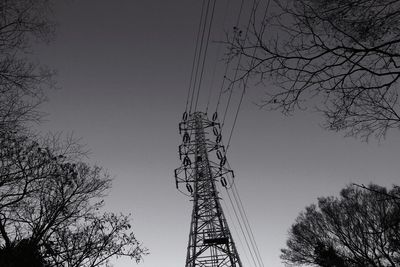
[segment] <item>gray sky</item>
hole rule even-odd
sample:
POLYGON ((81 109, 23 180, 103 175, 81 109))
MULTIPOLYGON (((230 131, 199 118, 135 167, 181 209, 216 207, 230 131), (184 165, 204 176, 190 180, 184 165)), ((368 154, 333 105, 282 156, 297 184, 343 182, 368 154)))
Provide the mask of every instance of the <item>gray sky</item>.
MULTIPOLYGON (((117 212, 132 213, 134 230, 137 236, 151 252, 139 266, 146 267, 162 266, 169 267, 184 266, 192 203, 175 189, 173 171, 180 163, 176 153, 180 139, 177 125, 184 109, 194 48, 194 39, 200 11, 200 1, 190 0, 118 0, 114 1, 96 0, 58 1, 54 13, 58 25, 56 41, 47 46, 39 46, 37 55, 40 61, 58 70, 57 80, 60 89, 49 94, 50 101, 42 107, 49 115, 41 130, 73 132, 91 149, 91 161, 104 166, 115 178, 112 189, 107 199, 107 209, 117 212)), ((288 229, 302 209, 315 201, 318 196, 336 195, 347 183, 376 183, 387 186, 399 182, 400 165, 397 156, 400 150, 400 133, 396 130, 381 142, 365 143, 323 130, 319 125, 321 118, 316 113, 300 112, 288 118, 277 112, 260 111, 253 103, 263 94, 259 88, 247 92, 231 143, 228 159, 236 175, 236 181, 266 267, 283 266, 279 258, 279 249, 284 247, 288 229)), ((119 259, 114 266, 127 267, 136 264, 126 259, 119 259)), ((238 243, 242 261, 248 266, 244 251, 238 243)), ((214 83, 219 84, 222 77, 217 77, 214 83)), ((211 76, 208 68, 205 76, 211 76)), ((216 17, 220 23, 222 15, 216 17)), ((236 93, 234 101, 239 100, 236 93)))

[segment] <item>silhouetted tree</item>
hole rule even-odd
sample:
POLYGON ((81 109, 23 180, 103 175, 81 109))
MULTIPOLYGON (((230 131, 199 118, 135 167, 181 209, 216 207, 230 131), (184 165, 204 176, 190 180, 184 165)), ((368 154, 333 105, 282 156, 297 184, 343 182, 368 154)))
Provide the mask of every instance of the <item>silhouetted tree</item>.
POLYGON ((400 266, 400 204, 387 196, 399 194, 399 188, 394 188, 388 191, 380 186, 371 184, 368 188, 372 190, 364 190, 352 185, 342 190, 339 198, 331 197, 322 197, 318 199, 318 206, 314 205, 308 206, 298 217, 290 230, 286 248, 282 250, 281 258, 289 265, 353 267, 369 266, 373 267, 400 266))
POLYGON ((30 141, 30 138, 13 134, 7 143, 3 137, 0 166, 0 259, 0 263, 16 259, 22 252, 32 256, 39 255, 37 259, 51 266, 90 267, 106 265, 111 256, 128 256, 138 261, 145 252, 131 231, 128 216, 105 213, 99 211, 103 204, 103 198, 111 185, 111 181, 107 173, 97 166, 91 166, 81 161, 82 150, 79 145, 71 139, 62 146, 58 138, 48 138, 43 141, 30 141))
POLYGON ((267 94, 261 105, 272 109, 276 109, 289 113, 306 106, 307 101, 316 104, 316 108, 323 113, 326 119, 325 125, 328 129, 345 132, 349 136, 355 136, 367 140, 372 134, 381 139, 389 129, 400 127, 400 109, 398 99, 400 68, 400 1, 386 0, 377 1, 373 0, 274 0, 271 15, 263 17, 263 10, 259 9, 254 17, 248 35, 235 28, 235 35, 228 38, 230 58, 242 57, 242 75, 239 80, 246 81, 246 76, 258 76, 258 81, 268 83, 271 76, 277 86, 268 86, 267 94))
POLYGON ((51 266, 82 267, 108 266, 108 260, 113 256, 128 256, 138 261, 145 252, 130 229, 129 216, 101 212, 105 195, 111 185, 110 177, 101 167, 89 165, 82 160, 85 153, 77 142, 70 138, 63 143, 56 134, 41 138, 31 133, 28 123, 37 122, 42 116, 37 106, 45 100, 45 89, 55 87, 52 78, 53 72, 32 60, 31 54, 33 41, 47 42, 53 38, 54 24, 51 20, 51 0, 0 0, 0 267, 30 266, 39 267, 51 266))
POLYGON ((50 69, 31 60, 32 46, 33 41, 47 42, 53 38, 54 24, 50 19, 51 9, 51 0, 0 0, 0 131, 9 128, 14 128, 24 122, 29 121, 31 122, 40 119, 41 115, 36 108, 45 98, 44 89, 54 87, 51 77, 53 73, 50 69))

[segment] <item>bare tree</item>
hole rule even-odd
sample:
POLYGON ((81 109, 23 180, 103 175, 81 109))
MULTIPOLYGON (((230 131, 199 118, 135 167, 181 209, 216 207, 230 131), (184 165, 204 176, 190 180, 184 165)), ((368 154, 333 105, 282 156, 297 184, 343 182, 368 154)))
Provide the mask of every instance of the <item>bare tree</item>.
POLYGON ((54 30, 54 24, 51 20, 51 0, 0 0, 0 113, 0 129, 21 127, 24 122, 31 121, 37 121, 41 116, 40 112, 37 110, 37 106, 45 100, 44 90, 55 86, 52 80, 53 73, 50 69, 31 60, 32 46, 33 41, 36 40, 43 42, 47 42, 52 39, 54 30))
POLYGON ((109 266, 108 261, 112 256, 128 256, 138 261, 146 252, 137 240, 130 229, 129 216, 100 212, 104 202, 104 197, 111 185, 110 177, 101 167, 88 165, 83 160, 84 151, 77 141, 72 139, 62 142, 57 134, 42 138, 30 133, 28 122, 38 122, 42 116, 37 106, 45 100, 45 90, 54 87, 52 79, 53 71, 31 60, 33 40, 47 42, 53 38, 54 24, 51 20, 51 0, 0 0, 0 190, 0 267, 28 266, 41 267, 47 266, 84 267, 109 266))
POLYGON ((45 243, 46 253, 51 260, 48 261, 71 267, 102 266, 106 264, 112 256, 127 256, 139 261, 144 254, 146 254, 146 250, 140 247, 138 242, 132 232, 127 232, 131 227, 128 216, 112 214, 113 213, 105 213, 101 216, 87 216, 84 221, 79 222, 77 221, 73 224, 67 227, 57 228, 52 238, 45 243))
POLYGON ((30 142, 28 137, 18 137, 12 139, 2 150, 0 170, 0 245, 2 252, 5 256, 3 260, 16 261, 21 260, 16 256, 11 256, 23 248, 30 249, 30 255, 40 255, 40 260, 50 266, 87 267, 102 266, 108 263, 109 259, 114 256, 128 256, 136 260, 140 260, 145 251, 130 230, 129 217, 110 213, 103 213, 99 211, 104 202, 103 198, 111 185, 111 181, 107 173, 97 166, 92 167, 81 161, 82 150, 79 145, 70 140, 64 145, 60 145, 58 138, 46 140, 44 148, 35 141, 30 142))
POLYGON ((273 78, 275 86, 268 85, 267 94, 261 104, 264 107, 281 110, 286 114, 308 106, 307 102, 311 103, 324 114, 326 128, 336 131, 343 131, 349 136, 355 136, 367 140, 372 134, 378 138, 384 137, 388 130, 400 127, 400 109, 398 99, 400 68, 400 1, 392 0, 290 0, 282 1, 274 0, 275 5, 269 10, 276 10, 265 17, 261 8, 255 12, 250 29, 246 35, 237 33, 228 39, 230 58, 242 57, 241 71, 243 76, 238 79, 245 81, 247 76, 258 77, 259 81, 269 83, 269 77, 273 78))
POLYGON ((393 199, 386 196, 399 194, 399 188, 394 188, 389 191, 382 187, 375 185, 370 185, 368 190, 364 190, 352 185, 342 190, 339 198, 331 197, 322 197, 318 199, 318 206, 314 205, 309 206, 298 217, 290 230, 286 248, 282 250, 281 258, 289 265, 353 267, 358 266, 394 267, 400 265, 400 206, 393 199))

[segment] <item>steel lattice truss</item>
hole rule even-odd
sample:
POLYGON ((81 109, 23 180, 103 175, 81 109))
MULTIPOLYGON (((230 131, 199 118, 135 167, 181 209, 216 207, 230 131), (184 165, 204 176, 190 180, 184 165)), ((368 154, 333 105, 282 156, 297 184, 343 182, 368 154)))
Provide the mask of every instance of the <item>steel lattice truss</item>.
POLYGON ((205 114, 200 112, 196 112, 189 115, 185 113, 183 117, 183 121, 179 124, 179 128, 182 139, 182 145, 179 146, 179 155, 183 165, 175 170, 176 185, 179 190, 179 185, 184 183, 193 201, 193 208, 186 262, 185 267, 193 267, 197 266, 208 267, 242 267, 242 265, 230 232, 222 209, 220 203, 216 183, 220 182, 223 186, 227 186, 226 175, 233 174, 231 170, 225 167, 226 163, 225 149, 221 142, 222 137, 219 123, 215 123, 216 117, 216 113, 213 117, 213 120, 209 120, 205 114), (216 160, 212 161, 208 156, 215 155, 216 160))

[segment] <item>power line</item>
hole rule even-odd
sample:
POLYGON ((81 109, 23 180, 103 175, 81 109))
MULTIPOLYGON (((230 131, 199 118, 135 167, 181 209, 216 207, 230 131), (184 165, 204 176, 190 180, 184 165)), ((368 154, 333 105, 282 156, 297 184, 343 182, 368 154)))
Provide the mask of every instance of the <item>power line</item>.
POLYGON ((257 265, 257 264, 252 251, 249 244, 245 233, 243 229, 242 224, 240 220, 236 210, 229 192, 229 190, 226 190, 228 197, 234 212, 236 219, 238 222, 239 226, 244 238, 246 245, 248 249, 253 262, 256 267, 257 265))
MULTIPOLYGON (((237 63, 237 67, 236 67, 233 79, 230 83, 227 90, 229 90, 230 91, 228 99, 223 117, 222 123, 222 127, 225 123, 225 122, 229 107, 232 97, 235 85, 237 81, 236 81, 240 65, 242 57, 242 53, 240 53, 239 56, 237 63)), ((255 7, 256 0, 253 0, 253 5, 251 9, 251 13, 249 17, 249 20, 246 27, 246 30, 243 41, 244 40, 245 42, 247 39, 248 34, 250 26, 251 20, 254 14, 253 11, 255 7)), ((236 26, 235 32, 239 31, 238 30, 238 28, 236 26)), ((234 37, 233 42, 235 42, 236 38, 235 39, 234 37)))
POLYGON ((216 0, 214 0, 213 6, 212 9, 211 17, 208 30, 208 34, 206 44, 202 66, 201 71, 198 87, 197 97, 196 100, 195 109, 193 110, 197 110, 199 95, 201 89, 201 85, 203 77, 204 72, 204 68, 207 56, 207 54, 209 43, 211 32, 214 15, 215 10, 216 0))
POLYGON ((232 190, 233 194, 233 196, 238 207, 239 213, 243 221, 247 234, 249 237, 251 245, 258 262, 260 266, 264 266, 258 247, 257 242, 256 244, 255 239, 248 219, 244 209, 243 204, 237 190, 235 183, 234 182, 233 187, 234 189, 232 190))
MULTIPOLYGON (((229 187, 225 187, 225 188, 228 194, 228 190, 232 189, 233 197, 235 201, 233 202, 232 207, 233 209, 237 209, 240 216, 236 216, 236 220, 237 219, 239 224, 243 224, 244 225, 244 229, 242 232, 243 235, 246 235, 250 241, 250 244, 252 248, 253 253, 256 255, 257 261, 259 264, 259 266, 264 267, 264 265, 259 249, 252 230, 249 220, 245 211, 243 203, 241 199, 240 195, 233 177, 232 178, 232 182, 229 187)), ((229 162, 226 162, 227 166, 231 169, 229 162)))
MULTIPOLYGON (((203 0, 201 11, 200 19, 198 27, 197 35, 196 39, 195 52, 193 58, 192 66, 191 71, 189 84, 186 102, 185 111, 186 113, 188 107, 190 94, 192 86, 193 77, 196 61, 196 59, 198 51, 198 46, 202 23, 204 10, 205 0, 203 0)), ((194 88, 193 89, 194 91, 194 88)))
POLYGON ((200 47, 197 59, 197 62, 195 70, 195 75, 194 79, 192 95, 190 103, 190 107, 189 111, 191 112, 195 93, 196 89, 195 90, 197 82, 198 74, 200 63, 200 59, 201 59, 204 41, 204 37, 205 33, 206 25, 208 17, 210 0, 208 0, 207 3, 206 11, 205 16, 203 23, 201 39, 200 43, 200 47))
MULTIPOLYGON (((213 86, 214 88, 214 83, 217 66, 218 61, 219 61, 222 44, 223 43, 219 42, 217 50, 216 57, 214 63, 213 72, 210 87, 209 85, 209 90, 208 95, 206 109, 205 113, 206 113, 207 115, 212 93, 213 86)), ((231 1, 229 0, 227 0, 225 5, 223 19, 222 23, 223 27, 224 29, 227 18, 228 10, 230 9, 230 5, 231 1)))
MULTIPOLYGON (((244 243, 243 245, 242 239, 238 230, 236 226, 236 224, 233 218, 232 217, 231 213, 229 209, 229 206, 224 202, 226 201, 222 201, 222 202, 224 205, 224 210, 228 215, 228 217, 231 223, 231 226, 232 224, 236 235, 235 240, 237 236, 237 238, 239 241, 240 246, 244 248, 244 243)), ((246 249, 243 249, 243 252, 247 261, 249 267, 251 265, 250 260, 246 249)))
MULTIPOLYGON (((232 190, 234 198, 239 209, 239 212, 242 217, 248 235, 253 248, 256 255, 257 259, 261 266, 264 266, 264 264, 257 244, 246 213, 241 199, 235 182, 233 182, 233 190, 232 190)), ((229 147, 231 139, 237 120, 238 114, 240 110, 243 99, 244 94, 246 89, 249 76, 246 76, 245 80, 243 84, 243 88, 239 104, 236 112, 234 121, 229 138, 226 148, 225 153, 225 158, 229 147)), ((259 4, 258 1, 256 5, 256 0, 254 0, 253 4, 252 13, 249 20, 249 25, 252 17, 255 19, 256 8, 259 4)), ((270 1, 268 1, 264 12, 263 21, 265 21, 269 6, 270 1)), ((256 51, 256 47, 254 49, 250 66, 252 67, 254 63, 254 59, 256 51)), ((265 25, 262 25, 262 32, 265 28, 265 25)), ((247 31, 246 34, 247 36, 247 31)))
MULTIPOLYGON (((226 156, 228 149, 229 151, 231 139, 237 122, 237 120, 246 90, 249 77, 249 75, 247 75, 243 83, 243 88, 238 106, 235 115, 234 120, 225 151, 225 156, 226 156)), ((252 17, 255 21, 257 6, 259 5, 260 1, 253 0, 253 4, 252 11, 247 28, 246 33, 246 35, 245 40, 247 37, 248 31, 251 21, 252 17)), ((250 63, 250 68, 252 68, 254 64, 255 60, 255 56, 257 49, 258 48, 254 47, 253 52, 250 63)), ((266 7, 264 11, 263 20, 261 21, 265 21, 268 11, 270 3, 270 0, 268 0, 267 3, 266 7)), ((242 54, 240 54, 239 59, 238 66, 239 68, 240 59, 242 54)), ((265 26, 264 24, 262 27, 262 31, 264 30, 265 26)), ((235 83, 236 75, 236 71, 234 81, 235 83)), ((231 90, 233 91, 233 87, 231 90)), ((225 121, 225 117, 224 115, 224 119, 225 121)))
MULTIPOLYGON (((230 62, 227 62, 226 64, 223 78, 219 93, 219 95, 216 108, 216 112, 218 112, 218 110, 221 98, 225 84, 229 67, 230 62)), ((235 27, 236 29, 239 25, 243 9, 244 1, 245 0, 242 0, 241 3, 236 21, 235 27)), ((235 40, 236 39, 237 31, 234 32, 233 40, 235 40)))

